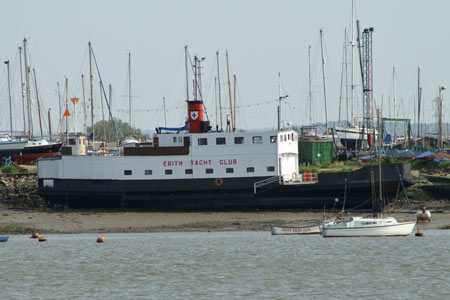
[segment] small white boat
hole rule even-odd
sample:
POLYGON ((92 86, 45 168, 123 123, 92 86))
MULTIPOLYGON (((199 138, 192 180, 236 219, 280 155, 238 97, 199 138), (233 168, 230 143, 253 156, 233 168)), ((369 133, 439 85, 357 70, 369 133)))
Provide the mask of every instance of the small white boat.
POLYGON ((417 222, 431 222, 431 212, 424 207, 421 209, 416 211, 417 222))
POLYGON ((280 226, 270 225, 271 233, 273 235, 296 235, 317 234, 321 234, 322 232, 322 228, 323 224, 322 222, 318 222, 316 223, 297 226, 280 226))
POLYGON ((415 221, 405 222, 398 222, 394 217, 378 218, 351 217, 348 221, 337 223, 324 224, 322 233, 323 237, 382 237, 409 236, 417 223, 415 221))

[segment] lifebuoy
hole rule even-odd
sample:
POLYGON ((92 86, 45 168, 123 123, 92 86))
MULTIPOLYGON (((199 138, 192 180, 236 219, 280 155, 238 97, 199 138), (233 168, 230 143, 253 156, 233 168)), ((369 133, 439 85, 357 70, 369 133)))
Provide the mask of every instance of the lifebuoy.
POLYGON ((215 185, 217 186, 221 186, 223 184, 223 180, 221 178, 217 178, 215 181, 215 185))
POLYGON ((292 173, 292 178, 295 179, 297 178, 297 173, 295 172, 292 173))

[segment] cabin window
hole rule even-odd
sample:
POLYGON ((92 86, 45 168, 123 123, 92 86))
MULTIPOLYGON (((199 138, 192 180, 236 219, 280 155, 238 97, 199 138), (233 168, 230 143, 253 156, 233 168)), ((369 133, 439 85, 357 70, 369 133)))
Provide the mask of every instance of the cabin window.
POLYGON ((173 137, 173 143, 176 143, 177 141, 177 137, 173 137))
POLYGON ((277 141, 277 136, 270 136, 270 143, 276 143, 277 141))
POLYGON ((185 169, 185 174, 193 174, 193 169, 185 169))
POLYGON ((226 168, 226 173, 234 173, 234 168, 226 168))
POLYGON ((294 138, 294 133, 292 133, 292 141, 296 140, 294 138))
POLYGON ((178 137, 178 142, 183 142, 183 137, 181 136, 178 137))
POLYGON ((198 145, 207 145, 207 138, 198 138, 198 145))
POLYGON ((280 142, 283 142, 284 140, 284 139, 283 135, 280 135, 280 142))
POLYGON ((76 138, 70 138, 69 141, 69 145, 76 145, 76 138))
POLYGON ((226 140, 225 137, 219 137, 217 138, 216 139, 216 145, 224 145, 226 144, 226 140))
POLYGON ((213 174, 213 169, 209 168, 208 167, 205 171, 206 174, 213 174))
POLYGON ((273 166, 268 166, 267 169, 268 172, 274 172, 275 171, 275 167, 273 166))
POLYGON ((247 167, 247 173, 254 173, 255 170, 254 167, 247 167))
POLYGON ((287 140, 291 140, 291 137, 288 133, 287 138, 287 140))
POLYGON ((144 174, 147 175, 152 175, 152 170, 144 170, 144 174))
POLYGON ((172 175, 173 174, 173 170, 171 169, 166 169, 165 171, 165 175, 172 175))
POLYGON ((124 170, 124 175, 132 175, 132 170, 124 170))
POLYGON ((244 142, 244 137, 235 137, 234 140, 234 144, 243 144, 244 142))
POLYGON ((253 144, 262 144, 262 136, 253 136, 253 144))

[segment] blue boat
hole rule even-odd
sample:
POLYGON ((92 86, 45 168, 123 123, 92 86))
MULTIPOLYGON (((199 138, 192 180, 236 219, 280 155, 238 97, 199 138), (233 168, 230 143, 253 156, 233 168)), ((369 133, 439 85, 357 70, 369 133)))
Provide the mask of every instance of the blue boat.
POLYGON ((0 236, 0 242, 7 242, 9 238, 9 236, 0 236))

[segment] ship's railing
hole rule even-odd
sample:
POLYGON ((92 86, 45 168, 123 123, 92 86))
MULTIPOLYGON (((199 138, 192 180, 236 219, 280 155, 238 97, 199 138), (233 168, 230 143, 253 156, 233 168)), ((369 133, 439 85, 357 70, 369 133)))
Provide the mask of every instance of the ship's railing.
POLYGON ((279 176, 274 176, 254 183, 254 194, 258 193, 257 192, 257 188, 259 188, 263 186, 277 182, 281 184, 281 177, 279 176))
POLYGON ((282 184, 285 185, 305 184, 313 184, 318 183, 318 173, 304 172, 304 174, 299 174, 299 175, 295 177, 289 176, 287 175, 283 177, 282 184))

